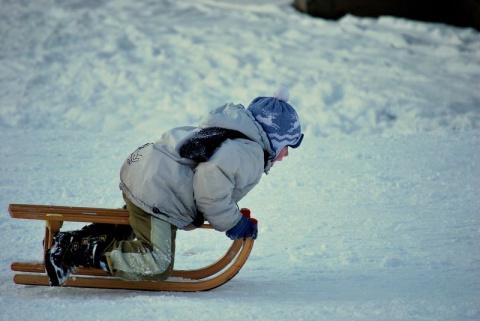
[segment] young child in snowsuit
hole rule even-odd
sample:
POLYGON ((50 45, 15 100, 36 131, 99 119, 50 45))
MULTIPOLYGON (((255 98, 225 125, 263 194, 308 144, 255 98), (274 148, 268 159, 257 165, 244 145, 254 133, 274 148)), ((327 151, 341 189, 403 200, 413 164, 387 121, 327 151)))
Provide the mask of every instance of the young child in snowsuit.
POLYGON ((288 91, 281 86, 272 97, 259 97, 253 100, 246 110, 243 105, 230 103, 213 110, 204 118, 199 127, 178 127, 165 132, 157 142, 141 146, 128 157, 120 170, 120 187, 130 215, 130 226, 99 224, 91 224, 78 231, 58 233, 54 238, 54 244, 45 257, 46 269, 51 285, 61 285, 77 266, 102 268, 109 273, 126 280, 164 280, 170 276, 174 264, 175 238, 177 230, 189 230, 199 226, 206 220, 218 231, 225 232, 230 239, 250 237, 256 239, 258 231, 256 224, 241 214, 237 204, 260 180, 262 173, 268 173, 273 163, 288 155, 288 147, 297 148, 303 139, 298 114, 288 102, 288 91))

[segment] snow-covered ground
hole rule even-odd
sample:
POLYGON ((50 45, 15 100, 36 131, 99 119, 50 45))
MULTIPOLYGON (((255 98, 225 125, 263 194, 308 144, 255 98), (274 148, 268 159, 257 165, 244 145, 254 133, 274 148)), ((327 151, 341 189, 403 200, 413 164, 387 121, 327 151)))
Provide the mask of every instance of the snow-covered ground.
MULTIPOLYGON (((337 22, 313 18, 295 11, 284 1, 196 0, 116 1, 0 0, 0 246, 0 320, 291 320, 480 320, 480 34, 473 30, 393 18, 363 19, 348 16, 337 22), (119 167, 129 153, 143 143, 156 140, 163 131, 174 126, 197 124, 203 113, 228 101, 247 104, 258 95, 271 95, 279 83, 289 87, 291 102, 298 110, 305 133, 304 145, 278 164, 239 205, 250 208, 259 222, 260 233, 249 261, 232 281, 208 293, 173 293, 21 286, 12 283, 11 261, 41 261, 43 223, 10 219, 7 209, 9 203, 112 207, 123 205, 117 185, 119 167)), ((178 233, 176 268, 192 268, 213 262, 231 242, 221 233, 197 231, 178 233)))

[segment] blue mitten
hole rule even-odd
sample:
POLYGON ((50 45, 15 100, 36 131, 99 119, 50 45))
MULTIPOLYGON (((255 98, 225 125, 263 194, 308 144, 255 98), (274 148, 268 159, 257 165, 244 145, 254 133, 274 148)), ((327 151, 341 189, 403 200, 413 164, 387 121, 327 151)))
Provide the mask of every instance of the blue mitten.
POLYGON ((257 237, 258 231, 257 225, 250 219, 244 216, 242 216, 241 220, 232 228, 230 230, 226 231, 226 235, 231 239, 233 240, 247 237, 251 237, 254 241, 257 237))

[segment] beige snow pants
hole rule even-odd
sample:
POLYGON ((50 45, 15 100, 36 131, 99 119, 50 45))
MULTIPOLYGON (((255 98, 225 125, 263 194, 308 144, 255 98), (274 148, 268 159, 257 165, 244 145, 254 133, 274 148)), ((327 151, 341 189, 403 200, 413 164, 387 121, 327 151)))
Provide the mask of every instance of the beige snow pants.
POLYGON ((159 281, 167 279, 170 276, 173 269, 175 249, 176 228, 169 223, 156 218, 134 205, 130 200, 124 196, 125 201, 130 215, 129 220, 137 239, 129 240, 114 241, 107 249, 105 253, 109 268, 113 275, 126 280, 144 280, 159 281))

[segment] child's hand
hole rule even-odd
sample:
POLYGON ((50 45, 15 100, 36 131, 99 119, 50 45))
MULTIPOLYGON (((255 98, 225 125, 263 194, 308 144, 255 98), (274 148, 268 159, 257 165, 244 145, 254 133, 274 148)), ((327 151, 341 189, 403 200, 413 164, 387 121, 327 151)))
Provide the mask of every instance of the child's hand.
POLYGON ((249 212, 247 216, 242 212, 243 215, 240 221, 232 228, 225 233, 229 238, 233 240, 242 238, 251 237, 254 241, 257 237, 258 233, 257 222, 255 219, 249 218, 249 212))

